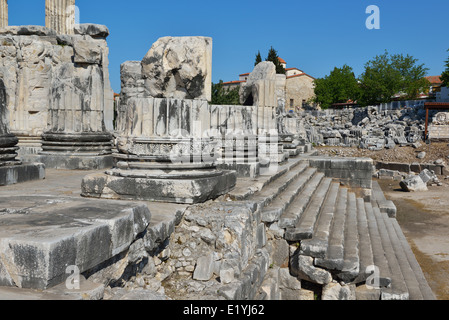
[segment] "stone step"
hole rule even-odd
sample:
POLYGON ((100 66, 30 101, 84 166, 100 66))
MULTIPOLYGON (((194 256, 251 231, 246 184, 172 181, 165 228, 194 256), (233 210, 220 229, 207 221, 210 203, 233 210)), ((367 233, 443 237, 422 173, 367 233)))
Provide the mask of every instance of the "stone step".
MULTIPOLYGON (((371 246, 372 252, 372 265, 379 269, 378 270, 379 274, 378 275, 380 279, 385 279, 389 282, 391 282, 391 275, 390 270, 388 266, 388 261, 385 254, 383 247, 380 233, 378 224, 373 211, 373 206, 370 202, 364 202, 367 223, 367 227, 369 232, 369 238, 371 246)), ((371 266, 367 264, 364 271, 368 273, 366 268, 371 266)), ((370 260, 362 260, 366 263, 370 263, 370 260)))
POLYGON ((352 193, 348 193, 347 214, 345 222, 344 235, 344 259, 342 271, 338 276, 338 277, 347 283, 351 282, 360 274, 359 242, 358 230, 357 209, 357 202, 355 194, 351 192, 352 193))
POLYGON ((326 252, 324 258, 315 258, 315 265, 331 270, 337 270, 341 271, 343 269, 344 259, 344 240, 345 230, 346 214, 348 193, 348 189, 344 188, 340 188, 338 193, 337 200, 335 207, 335 212, 330 234, 329 239, 328 247, 326 252))
MULTIPOLYGON (((339 280, 344 282, 359 285, 364 282, 373 292, 377 291, 382 300, 435 300, 435 296, 432 292, 416 259, 397 221, 391 211, 380 209, 387 201, 378 183, 376 187, 376 193, 371 202, 367 202, 346 188, 328 178, 324 178, 320 173, 315 173, 306 186, 296 197, 282 215, 278 225, 286 230, 284 237, 289 241, 300 241, 299 255, 308 256, 314 258, 314 266, 328 270, 339 280), (294 219, 286 219, 287 215, 295 216, 293 212, 301 207, 306 208, 300 215, 294 228, 290 227, 288 221, 294 219)), ((395 209, 394 203, 389 209, 395 209)))
POLYGON ((367 268, 374 265, 373 256, 373 252, 370 234, 368 224, 367 215, 365 207, 365 201, 359 197, 357 200, 357 217, 358 233, 359 241, 358 243, 359 247, 360 267, 360 271, 358 277, 353 281, 356 283, 360 283, 366 281, 369 275, 370 274, 366 272, 367 268))
MULTIPOLYGON (((393 225, 393 220, 386 215, 387 214, 380 213, 381 218, 384 220, 384 224, 389 236, 391 244, 395 253, 395 256, 398 262, 404 282, 408 291, 410 300, 422 300, 423 298, 418 281, 417 280, 415 274, 410 265, 408 258, 403 249, 401 241, 399 238, 393 225)), ((375 208, 374 210, 376 211, 379 209, 375 208)))
POLYGON ((295 228, 287 228, 285 235, 285 239, 289 241, 298 241, 306 239, 311 239, 313 235, 315 228, 316 221, 318 220, 324 201, 328 193, 332 180, 331 178, 324 178, 321 182, 316 191, 312 197, 310 202, 307 208, 303 213, 300 218, 295 228))
POLYGON ((333 182, 331 185, 328 195, 324 204, 323 209, 318 220, 316 229, 314 235, 312 239, 308 239, 301 241, 300 250, 300 254, 313 257, 314 258, 324 258, 326 252, 328 247, 328 242, 335 210, 335 206, 337 199, 339 187, 339 183, 333 182))
POLYGON ((395 205, 391 200, 387 200, 378 182, 377 181, 373 181, 372 188, 372 201, 376 202, 377 206, 378 206, 382 213, 386 213, 389 217, 394 218, 395 218, 397 213, 397 209, 395 205))
POLYGON ((41 196, 11 196, 1 195, 0 200, 0 208, 5 208, 4 214, 0 214, 0 286, 42 290, 48 289, 63 283, 67 278, 66 268, 75 265, 81 274, 88 271, 107 261, 117 255, 127 250, 137 237, 141 233, 146 229, 151 219, 151 214, 147 206, 143 204, 120 201, 109 201, 77 198, 41 196))
MULTIPOLYGON (((81 274, 76 283, 71 281, 69 284, 63 283, 52 288, 45 290, 25 289, 14 287, 0 287, 0 300, 21 300, 25 301, 36 300, 103 300, 105 285, 86 280, 81 274)), ((72 280, 76 280, 75 276, 72 280)))
POLYGON ((401 244, 403 251, 407 258, 411 268, 419 284, 422 296, 424 300, 436 300, 436 298, 430 287, 416 258, 400 226, 396 219, 392 219, 391 223, 393 226, 401 244))
MULTIPOLYGON (((405 287, 408 292, 408 299, 413 300, 436 300, 435 296, 430 288, 416 259, 405 236, 402 231, 396 219, 392 218, 389 218, 387 214, 380 212, 380 208, 375 206, 373 210, 378 220, 382 220, 383 226, 388 234, 391 246, 395 255, 389 263, 391 268, 398 273, 400 271, 403 281, 403 285, 400 286, 401 290, 404 290, 403 286, 405 285, 405 287)), ((391 297, 389 292, 387 292, 384 298, 398 298, 395 296, 391 297)), ((392 285, 393 288, 394 281, 392 285)))
POLYGON ((391 237, 385 221, 382 217, 383 214, 378 207, 373 207, 372 211, 378 227, 381 243, 391 277, 391 286, 388 287, 381 290, 381 300, 408 300, 410 296, 400 265, 401 262, 398 258, 394 246, 394 238, 391 237))
POLYGON ((299 174, 294 182, 293 182, 267 206, 262 210, 262 222, 268 223, 272 223, 278 221, 283 213, 296 197, 304 188, 313 176, 318 170, 314 168, 308 168, 299 174))
POLYGON ((50 301, 67 300, 81 300, 76 297, 72 296, 63 296, 45 292, 37 290, 16 288, 17 287, 0 287, 0 301, 32 301, 39 300, 43 301, 46 300, 50 301))
POLYGON ((295 170, 295 168, 306 161, 300 159, 290 159, 287 163, 279 166, 275 172, 270 174, 262 174, 256 178, 241 177, 237 179, 237 182, 235 188, 227 193, 227 196, 231 199, 237 201, 245 200, 256 194, 271 183, 278 179, 287 173, 287 172, 295 170))
POLYGON ((299 175, 308 168, 307 163, 302 162, 296 167, 291 169, 284 174, 267 185, 258 193, 250 197, 250 200, 255 201, 259 203, 261 207, 265 207, 268 205, 282 192, 293 182, 294 182, 299 175))
POLYGON ((309 181, 305 187, 297 197, 293 201, 289 207, 283 212, 278 223, 279 228, 285 229, 290 228, 295 228, 295 227, 303 213, 306 209, 315 191, 321 182, 324 178, 324 174, 316 172, 309 181))

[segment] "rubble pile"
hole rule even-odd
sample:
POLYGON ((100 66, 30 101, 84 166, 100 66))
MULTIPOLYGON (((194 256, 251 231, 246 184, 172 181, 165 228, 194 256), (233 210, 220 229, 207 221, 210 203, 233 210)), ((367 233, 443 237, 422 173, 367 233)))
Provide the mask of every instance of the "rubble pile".
POLYGON ((401 109, 389 110, 383 110, 378 107, 370 106, 363 108, 353 108, 338 110, 331 109, 319 112, 313 111, 314 112, 306 111, 301 114, 305 127, 309 141, 315 145, 328 146, 361 147, 359 148, 375 151, 386 149, 391 149, 397 146, 403 146, 412 145, 424 139, 425 123, 425 111, 423 107, 406 107, 401 109))

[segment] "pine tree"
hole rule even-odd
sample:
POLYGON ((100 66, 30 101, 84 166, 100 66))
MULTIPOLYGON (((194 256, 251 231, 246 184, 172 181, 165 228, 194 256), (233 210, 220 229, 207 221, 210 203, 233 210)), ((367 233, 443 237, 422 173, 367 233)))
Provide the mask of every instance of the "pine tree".
POLYGON ((262 58, 260 52, 260 50, 256 56, 255 65, 255 66, 259 64, 261 61, 262 63, 262 58))
POLYGON ((271 47, 269 51, 268 56, 266 59, 266 61, 270 61, 274 63, 276 67, 276 73, 279 74, 285 74, 286 72, 280 61, 276 50, 272 47, 271 47))

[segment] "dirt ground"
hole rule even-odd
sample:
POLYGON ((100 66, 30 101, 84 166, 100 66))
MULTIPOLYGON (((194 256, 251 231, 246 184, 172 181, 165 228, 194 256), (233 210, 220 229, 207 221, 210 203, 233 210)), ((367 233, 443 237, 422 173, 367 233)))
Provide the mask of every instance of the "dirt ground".
MULTIPOLYGON (((399 181, 389 180, 378 180, 387 198, 394 202, 398 210, 397 219, 424 273, 429 284, 438 300, 449 300, 449 179, 440 175, 440 180, 444 186, 430 186, 428 191, 410 193, 402 191, 399 185, 399 181)), ((424 163, 430 163, 442 158, 445 163, 449 163, 449 147, 447 142, 443 143, 434 143, 415 149, 411 147, 398 147, 394 149, 378 151, 370 151, 353 148, 325 147, 318 147, 319 152, 324 155, 351 157, 370 157, 377 161, 411 163, 415 162, 424 163), (424 159, 417 159, 416 154, 421 151, 425 151, 427 155, 424 159)))
POLYGON ((397 219, 425 275, 428 282, 438 300, 449 300, 449 188, 447 185, 442 187, 429 187, 429 191, 411 193, 403 192, 399 186, 398 182, 390 180, 378 180, 387 198, 394 202, 398 210, 397 219))
POLYGON ((330 146, 322 147, 315 147, 321 155, 344 157, 369 157, 376 161, 388 162, 411 163, 432 163, 440 158, 447 163, 449 163, 449 149, 448 142, 433 142, 429 145, 422 143, 419 148, 414 148, 410 146, 398 147, 391 149, 386 149, 379 151, 370 151, 365 149, 342 147, 334 147, 330 146), (426 156, 422 159, 417 159, 417 154, 423 151, 426 152, 426 156))

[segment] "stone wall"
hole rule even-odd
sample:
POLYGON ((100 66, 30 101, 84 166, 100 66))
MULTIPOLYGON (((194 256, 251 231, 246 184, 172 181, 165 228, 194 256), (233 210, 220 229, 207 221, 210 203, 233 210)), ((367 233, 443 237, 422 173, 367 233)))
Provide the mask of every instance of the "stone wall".
POLYGON ((302 108, 303 104, 303 100, 305 102, 314 97, 315 93, 314 92, 314 79, 306 75, 301 76, 296 76, 287 78, 286 85, 286 110, 295 110, 295 108, 302 108), (293 107, 291 107, 291 100, 293 100, 293 107))
POLYGON ((91 132, 102 132, 106 130, 104 119, 105 110, 113 110, 113 93, 109 83, 108 60, 108 47, 105 39, 109 33, 106 27, 97 25, 80 25, 77 30, 78 34, 69 36, 57 34, 54 30, 38 26, 7 27, 0 31, 0 53, 2 57, 0 64, 0 77, 7 83, 8 108, 10 112, 10 130, 19 136, 22 157, 40 152, 41 136, 45 131, 72 133, 91 132))

